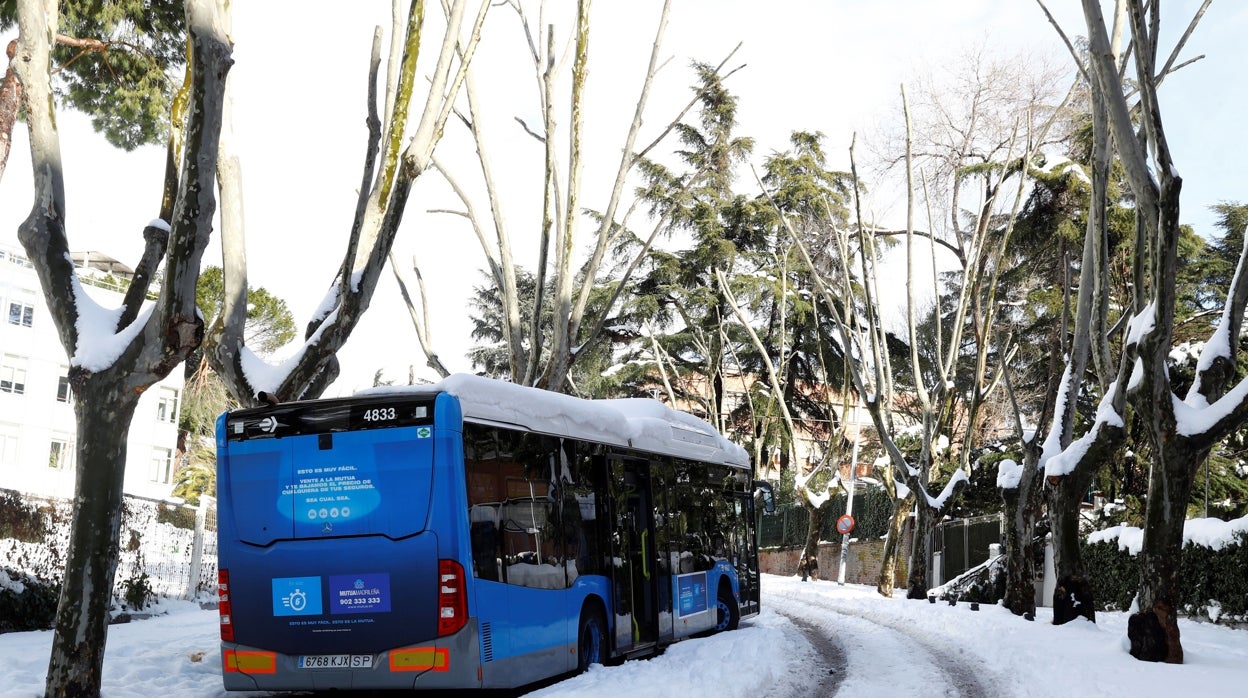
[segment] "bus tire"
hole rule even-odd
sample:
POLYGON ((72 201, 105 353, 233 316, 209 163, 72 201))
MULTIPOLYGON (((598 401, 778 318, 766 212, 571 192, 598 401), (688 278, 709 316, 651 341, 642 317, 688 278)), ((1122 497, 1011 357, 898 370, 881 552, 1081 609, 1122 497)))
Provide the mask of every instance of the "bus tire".
POLYGON ((591 664, 602 664, 606 662, 607 654, 606 621, 600 609, 592 605, 588 605, 582 611, 579 623, 577 647, 577 674, 585 673, 591 664))
POLYGON ((714 629, 715 632, 729 631, 737 629, 740 618, 739 606, 729 587, 721 584, 717 596, 717 623, 714 629))

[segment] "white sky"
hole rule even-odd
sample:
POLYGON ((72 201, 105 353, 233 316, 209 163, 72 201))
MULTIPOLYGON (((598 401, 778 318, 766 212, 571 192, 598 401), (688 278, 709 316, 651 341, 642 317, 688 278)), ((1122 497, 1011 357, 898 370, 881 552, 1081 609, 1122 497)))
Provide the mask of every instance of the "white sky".
MULTIPOLYGON (((1051 625, 1051 609, 1039 608, 1035 622, 1028 622, 997 606, 983 606, 976 613, 965 602, 954 606, 878 596, 872 587, 762 575, 763 609, 759 616, 743 621, 737 631, 676 643, 659 657, 608 667, 597 665, 584 674, 535 691, 529 696, 672 696, 732 698, 817 695, 825 673, 811 674, 810 665, 820 655, 791 618, 830 636, 846 655, 837 696, 890 695, 924 697, 964 695, 958 676, 972 676, 987 695, 1011 698, 1090 695, 1129 698, 1241 695, 1248 680, 1248 643, 1245 631, 1182 619, 1179 623, 1186 658, 1183 665, 1138 662, 1127 653, 1125 612, 1101 612, 1095 625, 1080 620, 1065 626, 1051 625)), ((224 693, 221 683, 217 612, 186 602, 165 602, 169 615, 110 627, 103 674, 103 698, 266 696, 270 693, 224 693)), ((0 695, 36 695, 42 692, 52 631, 0 634, 0 695)))
MULTIPOLYGON (((832 168, 848 169, 848 145, 854 132, 867 136, 899 111, 898 87, 978 43, 1003 53, 1026 49, 1066 61, 1067 53, 1036 4, 1025 0, 934 3, 923 0, 790 0, 762 5, 744 0, 677 0, 666 37, 664 54, 672 59, 659 76, 639 142, 647 143, 689 98, 690 60, 718 63, 739 41, 744 43, 731 64, 747 64, 727 84, 739 98, 739 134, 756 138, 754 163, 788 146, 788 134, 797 129, 823 131, 832 168)), ((231 73, 238 147, 243 163, 250 281, 288 300, 300 328, 316 308, 339 263, 352 215, 365 137, 364 80, 373 25, 388 25, 389 3, 370 0, 340 14, 340 3, 316 2, 234 4, 235 65, 231 73)), ((1204 53, 1208 57, 1167 80, 1162 92, 1163 112, 1178 169, 1184 177, 1184 220, 1209 235, 1212 219, 1204 207, 1223 200, 1248 201, 1248 179, 1239 164, 1238 116, 1246 100, 1239 74, 1248 5, 1216 2, 1190 42, 1184 57, 1204 53)), ((102 251, 133 265, 141 251, 141 231, 158 206, 163 150, 150 147, 128 155, 107 146, 78 114, 61 115, 71 249, 102 251)), ((536 124, 534 81, 514 15, 505 8, 494 8, 475 64, 482 97, 492 111, 489 136, 497 177, 506 189, 509 226, 521 265, 535 258, 541 175, 539 147, 511 121, 518 115, 536 124)), ((587 128, 589 163, 583 191, 583 205, 601 209, 637 95, 660 3, 598 2, 593 7, 587 128)), ((406 271, 412 255, 418 256, 430 294, 434 345, 451 371, 471 370, 463 355, 470 343, 465 303, 485 258, 462 218, 424 214, 427 209, 458 206, 435 174, 426 174, 415 188, 394 252, 406 271)), ((388 271, 367 314, 342 354, 343 376, 325 395, 343 394, 368 385, 378 367, 403 382, 412 363, 420 377, 433 378, 418 350, 414 333, 388 271)), ((31 202, 27 136, 19 123, 7 172, 0 186, 0 241, 16 244, 15 231, 31 202)), ((472 149, 458 124, 451 124, 437 154, 467 183, 476 175, 472 149)), ((1176 38, 1200 2, 1167 2, 1167 35, 1176 38)), ((1084 34, 1076 1, 1052 0, 1051 7, 1070 35, 1084 34)), ((897 222, 905 204, 895 197, 872 202, 878 219, 897 222)), ((215 244, 205 262, 220 264, 215 244)))

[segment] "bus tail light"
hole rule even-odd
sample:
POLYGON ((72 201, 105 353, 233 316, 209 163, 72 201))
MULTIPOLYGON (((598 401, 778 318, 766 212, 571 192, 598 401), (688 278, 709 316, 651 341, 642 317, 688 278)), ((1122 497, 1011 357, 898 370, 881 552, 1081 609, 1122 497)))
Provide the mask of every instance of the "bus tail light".
POLYGON ((234 627, 232 623, 232 611, 229 590, 229 574, 227 569, 220 569, 218 573, 218 597, 220 624, 220 639, 227 642, 233 642, 235 638, 234 627))
POLYGON ((225 650, 222 655, 224 672, 229 673, 260 674, 276 674, 276 653, 264 651, 245 651, 225 650))
POLYGON ((462 566, 454 560, 441 559, 438 568, 439 581, 438 598, 438 637, 454 634, 465 626, 467 621, 467 609, 464 571, 462 566))

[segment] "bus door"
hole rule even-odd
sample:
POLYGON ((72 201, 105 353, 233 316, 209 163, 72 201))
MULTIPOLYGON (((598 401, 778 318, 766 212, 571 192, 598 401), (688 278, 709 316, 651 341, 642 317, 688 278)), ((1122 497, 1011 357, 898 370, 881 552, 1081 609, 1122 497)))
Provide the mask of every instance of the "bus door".
POLYGON ((609 461, 609 478, 614 516, 612 533, 613 579, 615 618, 615 649, 626 654, 654 647, 658 638, 658 607, 657 588, 658 574, 650 484, 649 462, 644 460, 612 457, 609 461))

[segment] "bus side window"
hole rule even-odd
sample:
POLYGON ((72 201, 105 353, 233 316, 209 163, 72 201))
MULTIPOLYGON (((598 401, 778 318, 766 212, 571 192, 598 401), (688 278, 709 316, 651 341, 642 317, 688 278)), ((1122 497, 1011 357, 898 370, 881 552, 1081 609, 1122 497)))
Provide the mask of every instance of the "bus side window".
POLYGON ((565 439, 564 448, 568 458, 570 482, 564 484, 565 529, 569 538, 576 537, 575 567, 578 575, 603 574, 604 557, 601 511, 595 492, 594 457, 591 449, 586 443, 565 439))
POLYGON ((495 581, 499 580, 498 560, 497 555, 498 539, 497 508, 487 505, 474 505, 470 510, 470 533, 473 556, 474 573, 477 578, 495 581))
POLYGON ((505 499, 500 517, 506 578, 507 583, 536 588, 551 589, 565 589, 577 576, 575 565, 567 557, 566 537, 562 521, 562 482, 567 466, 563 459, 559 440, 549 436, 500 430, 500 434, 506 435, 506 450, 514 467, 507 471, 505 479, 505 499))
POLYGON ((473 573, 477 579, 501 581, 499 560, 500 552, 499 520, 502 496, 502 481, 501 466, 497 457, 498 450, 495 429, 471 424, 464 424, 464 444, 465 474, 467 482, 470 541, 472 549, 473 573))

